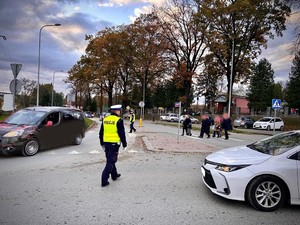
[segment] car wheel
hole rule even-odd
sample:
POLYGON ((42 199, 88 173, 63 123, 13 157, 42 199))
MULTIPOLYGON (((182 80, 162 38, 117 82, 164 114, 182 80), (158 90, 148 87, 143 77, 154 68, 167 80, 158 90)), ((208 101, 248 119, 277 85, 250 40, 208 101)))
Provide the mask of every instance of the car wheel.
POLYGON ((280 128, 280 131, 283 131, 284 129, 284 127, 282 125, 280 128))
POLYGON ((39 148, 39 144, 37 140, 35 139, 31 139, 33 140, 28 141, 25 145, 23 149, 22 154, 24 156, 32 156, 36 154, 38 152, 39 148))
POLYGON ((247 192, 247 199, 250 204, 256 209, 262 211, 274 211, 281 207, 285 201, 286 197, 286 191, 282 181, 278 178, 272 176, 266 175, 265 176, 261 176, 253 180, 249 186, 247 192))
POLYGON ((74 145, 80 145, 82 142, 82 136, 83 135, 79 134, 74 138, 74 143, 73 141, 74 145))
POLYGON ((244 124, 244 128, 247 129, 248 129, 248 125, 246 124, 244 124))
POLYGON ((270 131, 271 129, 271 127, 269 126, 267 126, 267 130, 270 131))

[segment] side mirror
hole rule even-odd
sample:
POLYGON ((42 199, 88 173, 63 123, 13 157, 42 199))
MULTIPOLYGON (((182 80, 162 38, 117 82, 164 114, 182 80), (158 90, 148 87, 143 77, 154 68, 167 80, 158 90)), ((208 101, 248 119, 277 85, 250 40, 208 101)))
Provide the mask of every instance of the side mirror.
POLYGON ((47 121, 47 124, 44 126, 49 127, 53 125, 53 122, 51 121, 47 121))

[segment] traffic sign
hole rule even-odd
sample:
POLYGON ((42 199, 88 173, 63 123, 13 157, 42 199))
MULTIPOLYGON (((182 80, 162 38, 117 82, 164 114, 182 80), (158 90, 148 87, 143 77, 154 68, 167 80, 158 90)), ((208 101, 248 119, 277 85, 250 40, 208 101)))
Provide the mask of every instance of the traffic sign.
POLYGON ((19 81, 21 80, 15 79, 11 81, 10 86, 10 90, 12 94, 19 94, 21 90, 22 83, 19 81))
POLYGON ((139 104, 140 107, 144 107, 145 105, 146 104, 142 101, 140 101, 139 104))
POLYGON ((17 76, 19 73, 22 67, 22 64, 11 64, 11 68, 15 79, 16 77, 17 79, 17 76))
POLYGON ((272 108, 275 109, 280 109, 281 107, 281 99, 272 99, 272 108))

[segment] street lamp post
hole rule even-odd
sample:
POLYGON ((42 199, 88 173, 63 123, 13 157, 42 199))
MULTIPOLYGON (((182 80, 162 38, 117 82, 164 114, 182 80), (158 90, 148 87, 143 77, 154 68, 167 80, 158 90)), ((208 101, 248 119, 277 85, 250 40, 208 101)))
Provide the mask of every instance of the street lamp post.
POLYGON ((38 53, 38 72, 37 87, 37 95, 36 106, 39 106, 39 85, 40 69, 40 58, 41 42, 41 32, 44 27, 51 26, 61 26, 61 24, 48 24, 43 26, 42 26, 39 31, 39 46, 38 50, 39 48, 38 53))
POLYGON ((63 72, 63 70, 58 70, 60 71, 54 71, 53 75, 52 84, 52 91, 51 106, 55 105, 54 104, 54 81, 55 73, 58 72, 63 72))
POLYGON ((231 110, 232 98, 232 93, 233 77, 233 71, 234 55, 234 50, 235 52, 234 43, 234 39, 232 39, 232 48, 231 63, 231 71, 230 76, 229 91, 229 96, 228 111, 228 115, 230 118, 231 114, 231 110))

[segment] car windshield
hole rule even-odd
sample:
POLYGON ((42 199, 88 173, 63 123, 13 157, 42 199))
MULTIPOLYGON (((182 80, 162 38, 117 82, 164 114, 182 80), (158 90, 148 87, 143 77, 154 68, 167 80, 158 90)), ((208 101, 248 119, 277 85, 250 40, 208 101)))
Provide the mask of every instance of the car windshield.
POLYGON ((265 154, 274 155, 274 156, 282 154, 287 151, 295 147, 300 145, 300 133, 298 132, 288 132, 280 134, 261 140, 246 146, 254 150, 261 152, 265 154))
POLYGON ((268 122, 272 119, 270 118, 269 118, 265 117, 267 118, 262 118, 258 121, 263 122, 268 122))
POLYGON ((37 123, 46 113, 46 112, 37 111, 31 110, 21 110, 8 117, 4 122, 8 124, 25 125, 32 125, 37 123))

